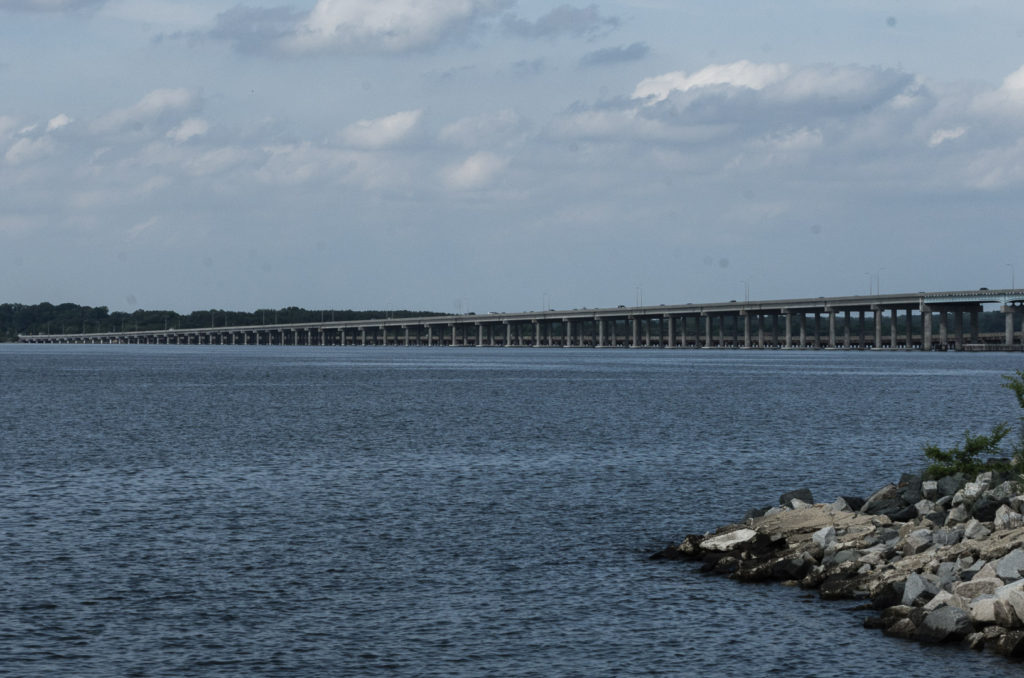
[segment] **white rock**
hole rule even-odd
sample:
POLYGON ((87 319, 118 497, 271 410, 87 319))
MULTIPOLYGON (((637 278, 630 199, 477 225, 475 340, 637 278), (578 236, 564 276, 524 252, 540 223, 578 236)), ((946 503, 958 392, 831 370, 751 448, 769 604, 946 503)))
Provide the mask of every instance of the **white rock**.
POLYGON ((708 538, 700 543, 700 547, 705 550, 726 551, 731 549, 739 545, 753 540, 758 534, 755 530, 744 528, 729 533, 708 538))
POLYGON ((973 500, 979 497, 987 488, 983 483, 975 482, 967 482, 962 490, 964 500, 973 500))
POLYGON ((1006 505, 1002 505, 997 509, 994 521, 994 526, 995 530, 1006 530, 1024 526, 1024 515, 1015 511, 1006 505))
POLYGON ((938 485, 937 481, 931 480, 922 482, 922 494, 925 498, 933 500, 938 497, 938 485))
POLYGON ((986 528, 979 520, 972 518, 964 525, 964 539, 983 539, 992 533, 988 528, 986 528))
POLYGON ((812 541, 823 549, 826 549, 836 541, 836 532, 834 526, 826 526, 816 531, 812 536, 812 541))

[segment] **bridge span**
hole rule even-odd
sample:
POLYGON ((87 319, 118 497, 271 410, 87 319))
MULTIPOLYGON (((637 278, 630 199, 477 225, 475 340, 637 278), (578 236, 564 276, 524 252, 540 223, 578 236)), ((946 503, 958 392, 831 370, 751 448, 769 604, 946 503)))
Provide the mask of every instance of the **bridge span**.
POLYGON ((495 346, 514 347, 831 348, 949 350, 996 349, 1024 349, 1024 332, 1018 319, 1024 305, 1024 289, 986 290, 976 290, 713 303, 496 313, 350 321, 65 334, 19 335, 19 341, 30 343, 294 345, 346 346, 495 346), (981 335, 977 318, 985 305, 997 304, 1006 319, 1003 335, 981 335))

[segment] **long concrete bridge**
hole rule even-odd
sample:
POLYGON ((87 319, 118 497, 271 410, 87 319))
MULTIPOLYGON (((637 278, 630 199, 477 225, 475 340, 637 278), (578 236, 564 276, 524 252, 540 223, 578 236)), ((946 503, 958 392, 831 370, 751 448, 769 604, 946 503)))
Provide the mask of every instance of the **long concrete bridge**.
POLYGON ((18 335, 22 343, 182 344, 372 346, 630 347, 707 348, 833 348, 955 350, 1024 348, 1024 334, 1017 317, 1024 309, 1024 289, 986 290, 979 290, 711 303, 498 313, 348 321, 67 334, 18 335), (985 304, 996 304, 1006 318, 1003 336, 980 335, 978 317, 985 304))

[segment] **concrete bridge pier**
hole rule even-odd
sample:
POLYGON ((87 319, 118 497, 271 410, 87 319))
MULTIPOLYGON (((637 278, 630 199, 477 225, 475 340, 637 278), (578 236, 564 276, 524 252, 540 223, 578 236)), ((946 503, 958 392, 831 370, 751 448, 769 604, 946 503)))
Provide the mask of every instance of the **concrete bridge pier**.
POLYGON ((925 304, 921 304, 920 310, 921 314, 922 336, 922 350, 929 351, 933 350, 932 339, 932 322, 933 320, 931 307, 925 304))
POLYGON ((850 349, 852 345, 852 340, 851 336, 852 330, 852 311, 846 310, 844 314, 845 318, 844 326, 843 343, 845 349, 850 349))
POLYGON ((1010 346, 1014 344, 1015 322, 1016 307, 1011 305, 1001 306, 1001 310, 1004 314, 1005 318, 1005 334, 1004 341, 1005 345, 1010 346))

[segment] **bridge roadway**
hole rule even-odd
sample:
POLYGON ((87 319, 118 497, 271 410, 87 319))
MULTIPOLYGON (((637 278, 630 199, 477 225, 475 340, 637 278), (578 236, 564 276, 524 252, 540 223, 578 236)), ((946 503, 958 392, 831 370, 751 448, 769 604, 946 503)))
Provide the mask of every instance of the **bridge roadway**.
POLYGON ((1024 289, 983 290, 711 303, 459 315, 329 322, 66 334, 19 335, 19 341, 29 343, 225 344, 238 345, 355 345, 560 347, 827 348, 958 350, 987 347, 1007 349, 1024 348, 1024 333, 1016 319, 1024 304, 1024 289), (1006 319, 1003 336, 980 335, 977 316, 985 304, 998 304, 1006 319))

